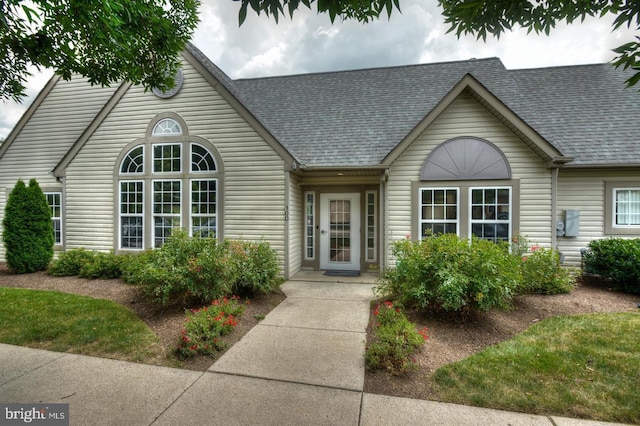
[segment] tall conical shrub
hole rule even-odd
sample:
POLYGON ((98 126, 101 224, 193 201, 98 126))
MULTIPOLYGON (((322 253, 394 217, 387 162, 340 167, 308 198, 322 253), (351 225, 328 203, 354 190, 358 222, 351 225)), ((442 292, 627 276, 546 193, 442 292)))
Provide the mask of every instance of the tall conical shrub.
POLYGON ((21 179, 16 184, 7 201, 3 223, 3 238, 5 246, 7 264, 14 273, 26 273, 46 269, 53 258, 54 235, 51 220, 51 211, 45 196, 35 179, 31 179, 28 188, 21 179))

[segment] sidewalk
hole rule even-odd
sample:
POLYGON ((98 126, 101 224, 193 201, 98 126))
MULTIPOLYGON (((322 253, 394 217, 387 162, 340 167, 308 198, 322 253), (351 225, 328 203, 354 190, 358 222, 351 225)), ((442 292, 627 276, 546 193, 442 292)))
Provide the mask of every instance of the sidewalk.
POLYGON ((69 403, 71 425, 179 425, 183 424, 232 425, 547 425, 565 426, 606 424, 564 418, 540 416, 364 393, 364 350, 372 284, 327 282, 289 281, 282 286, 287 298, 204 373, 32 349, 0 344, 0 402, 40 403, 69 403))

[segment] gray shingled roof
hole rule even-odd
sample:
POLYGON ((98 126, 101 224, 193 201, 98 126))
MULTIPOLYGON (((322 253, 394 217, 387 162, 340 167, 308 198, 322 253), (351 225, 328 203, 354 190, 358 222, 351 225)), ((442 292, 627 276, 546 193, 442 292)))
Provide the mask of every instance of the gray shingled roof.
POLYGON ((574 165, 618 164, 640 164, 640 128, 637 117, 640 107, 640 93, 635 89, 625 89, 624 80, 631 75, 604 64, 518 70, 507 70, 498 58, 395 67, 250 79, 231 80, 196 49, 191 46, 190 51, 222 82, 299 162, 307 166, 370 166, 380 164, 383 159, 437 104, 466 74, 470 74, 551 144, 566 156, 575 157, 574 165))
POLYGON ((543 137, 566 155, 576 157, 570 166, 608 164, 640 164, 640 93, 637 88, 627 88, 624 82, 632 73, 616 69, 609 64, 597 64, 508 71, 518 83, 519 93, 510 97, 504 102, 515 111, 543 137))

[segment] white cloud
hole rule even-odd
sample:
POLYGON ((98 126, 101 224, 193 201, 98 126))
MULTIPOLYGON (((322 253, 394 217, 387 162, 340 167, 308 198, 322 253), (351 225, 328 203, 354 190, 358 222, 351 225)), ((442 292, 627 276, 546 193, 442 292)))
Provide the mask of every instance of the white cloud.
MULTIPOLYGON (((238 24, 239 2, 228 0, 203 0, 200 9, 201 22, 193 38, 193 43, 232 78, 240 78, 327 71, 470 59, 468 58, 499 57, 507 68, 525 68, 611 61, 614 56, 610 49, 633 39, 634 32, 625 28, 611 33, 612 17, 587 19, 584 23, 557 26, 550 36, 530 34, 520 28, 505 34, 500 39, 490 38, 484 43, 471 36, 458 37, 448 32, 436 0, 401 0, 402 13, 366 24, 350 21, 331 23, 327 14, 320 15, 302 6, 291 20, 288 16, 281 17, 278 25, 272 19, 249 12, 246 22, 240 28, 238 24)), ((28 79, 29 96, 23 104, 0 103, 0 138, 6 136, 52 73, 28 79)))

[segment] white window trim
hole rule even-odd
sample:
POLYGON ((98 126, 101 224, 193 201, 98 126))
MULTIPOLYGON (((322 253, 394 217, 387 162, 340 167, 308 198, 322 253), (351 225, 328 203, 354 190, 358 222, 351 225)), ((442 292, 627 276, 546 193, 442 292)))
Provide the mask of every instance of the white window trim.
POLYGON ((368 262, 377 262, 377 237, 378 239, 377 230, 377 207, 378 209, 377 191, 366 191, 365 194, 365 260, 368 262), (370 215, 369 214, 369 195, 373 195, 373 215, 370 215), (369 248, 368 244, 370 237, 373 239, 373 257, 369 257, 369 248), (373 234, 371 237, 369 234, 369 220, 370 216, 372 217, 373 225, 373 234))
POLYGON ((145 231, 145 217, 146 207, 144 202, 146 194, 145 181, 140 179, 120 179, 118 182, 118 232, 117 236, 118 240, 118 249, 122 250, 141 251, 145 249, 145 241, 144 237, 145 231), (122 195, 121 184, 123 183, 142 183, 142 191, 143 197, 142 210, 142 214, 127 214, 123 216, 142 217, 142 248, 122 247, 122 219, 123 215, 122 210, 122 195))
MULTIPOLYGON (((424 236, 422 233, 422 224, 426 223, 430 224, 439 223, 445 223, 449 224, 454 223, 456 224, 456 235, 460 236, 461 207, 460 201, 461 189, 460 187, 443 187, 439 186, 435 187, 425 186, 420 186, 418 189, 417 199, 418 201, 417 205, 418 213, 418 239, 421 240, 424 236), (435 191, 442 190, 447 191, 456 190, 456 202, 457 212, 455 221, 445 219, 439 220, 434 219, 426 220, 422 218, 422 193, 424 190, 435 191)), ((446 215, 446 206, 445 208, 445 217, 446 215)), ((445 198, 446 200, 446 193, 445 198)))
POLYGON ((193 218, 204 217, 215 218, 216 223, 215 232, 217 236, 218 232, 218 214, 219 202, 218 204, 219 196, 219 183, 218 178, 210 177, 195 177, 190 179, 189 180, 189 210, 188 214, 189 226, 189 235, 193 237, 193 218), (191 209, 193 205, 193 194, 192 185, 191 185, 193 181, 215 181, 216 189, 215 191, 216 197, 215 205, 216 209, 216 213, 214 214, 209 213, 205 214, 199 213, 193 213, 191 209))
POLYGON ((640 229, 640 224, 620 224, 616 223, 618 206, 617 195, 618 191, 640 191, 640 187, 613 187, 611 193, 613 210, 612 214, 611 223, 612 228, 631 229, 640 229))
POLYGON ((616 198, 616 190, 640 190, 640 181, 635 181, 627 180, 625 181, 605 181, 605 192, 604 197, 605 201, 604 228, 604 235, 619 236, 623 236, 627 235, 632 236, 640 236, 640 226, 628 225, 618 225, 615 223, 616 219, 616 209, 617 205, 616 198))
POLYGON ((157 248, 156 241, 156 234, 155 217, 175 217, 179 218, 179 222, 178 229, 183 228, 183 219, 184 207, 182 201, 184 196, 183 179, 175 179, 167 178, 165 179, 153 179, 151 182, 151 205, 150 203, 151 211, 151 220, 150 224, 152 233, 152 237, 151 241, 152 247, 157 248), (180 201, 178 205, 180 206, 180 212, 167 214, 165 213, 156 214, 154 210, 155 204, 155 196, 156 192, 154 187, 156 182, 178 182, 180 186, 180 201))
POLYGON ((317 219, 315 211, 316 207, 316 193, 313 191, 308 191, 304 193, 304 246, 304 260, 314 260, 315 258, 316 251, 315 247, 316 243, 316 235, 315 231, 317 224, 317 219), (310 194, 312 198, 311 207, 311 216, 313 220, 313 224, 311 226, 311 235, 309 235, 309 225, 306 223, 309 217, 307 213, 308 205, 309 205, 308 200, 310 194), (312 256, 308 256, 308 249, 311 248, 312 252, 312 256), (312 242, 310 246, 308 243, 309 238, 311 238, 312 242))
MULTIPOLYGON (((183 172, 184 164, 185 161, 184 156, 184 143, 180 141, 173 141, 171 142, 153 143, 151 146, 151 169, 152 173, 158 175, 179 174, 183 172), (161 146, 178 146, 180 150, 180 159, 179 163, 180 169, 178 170, 164 171, 155 169, 155 163, 156 159, 155 154, 155 148, 161 146)), ((188 164, 191 165, 191 160, 189 155, 188 164)))
POLYGON ((472 228, 473 223, 480 224, 507 224, 509 232, 508 233, 507 241, 510 241, 513 235, 513 227, 512 223, 513 217, 513 186, 473 186, 468 188, 468 216, 469 220, 468 225, 470 239, 473 235, 472 228), (509 219, 506 221, 497 219, 497 213, 496 215, 496 219, 490 220, 476 220, 472 219, 472 198, 473 190, 496 190, 505 189, 509 190, 509 219))
MULTIPOLYGON (((60 237, 60 242, 54 241, 54 246, 63 246, 64 242, 63 216, 63 202, 62 191, 44 191, 44 196, 51 195, 58 195, 60 202, 60 217, 54 217, 52 211, 52 228, 55 220, 59 221, 60 237)), ((48 202, 50 210, 52 206, 48 202)), ((55 240, 55 233, 54 238, 55 240)))

